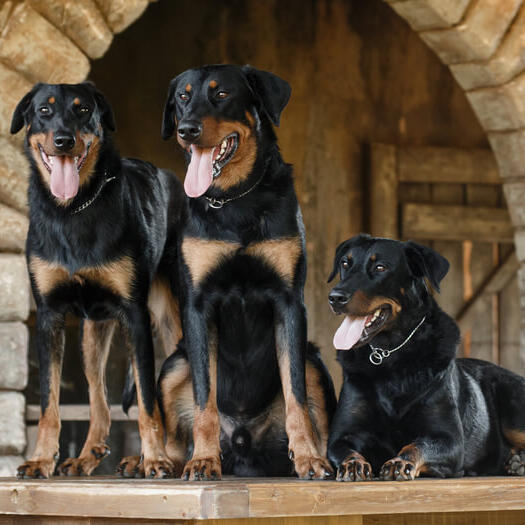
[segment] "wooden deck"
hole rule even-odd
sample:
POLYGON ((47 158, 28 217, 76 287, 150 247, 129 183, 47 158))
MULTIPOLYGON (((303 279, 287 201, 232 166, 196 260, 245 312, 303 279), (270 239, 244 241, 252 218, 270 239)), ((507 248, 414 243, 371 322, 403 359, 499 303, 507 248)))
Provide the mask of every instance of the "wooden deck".
POLYGON ((332 481, 324 482, 277 479, 250 480, 230 478, 219 482, 183 482, 176 480, 126 480, 103 477, 82 479, 20 480, 5 478, 0 480, 0 525, 16 523, 40 525, 61 524, 68 525, 87 524, 94 525, 111 524, 190 523, 194 520, 211 519, 213 523, 223 523, 233 525, 244 523, 275 524, 378 525, 385 524, 408 525, 496 524, 525 525, 525 480, 513 478, 468 478, 456 480, 419 480, 412 482, 391 482, 341 483, 332 481))

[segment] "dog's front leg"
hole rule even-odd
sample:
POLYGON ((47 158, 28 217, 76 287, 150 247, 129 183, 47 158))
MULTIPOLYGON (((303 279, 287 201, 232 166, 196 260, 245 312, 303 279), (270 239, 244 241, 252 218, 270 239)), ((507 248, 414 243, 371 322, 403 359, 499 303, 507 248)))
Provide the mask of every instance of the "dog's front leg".
POLYGON ((194 447, 192 459, 186 463, 182 476, 184 480, 197 480, 220 479, 221 475, 220 425, 217 404, 217 338, 215 325, 207 323, 204 315, 191 305, 185 311, 184 331, 190 360, 193 380, 195 404, 193 427, 193 439, 194 447))
POLYGON ((301 479, 327 479, 332 473, 332 469, 329 463, 318 451, 310 418, 307 403, 305 372, 306 340, 306 316, 304 305, 294 297, 288 297, 277 302, 276 307, 276 326, 275 333, 279 367, 286 409, 286 430, 289 441, 289 454, 294 463, 295 471, 301 479))
POLYGON ((154 367, 154 352, 151 331, 150 317, 146 305, 132 304, 125 310, 123 323, 132 352, 132 363, 137 393, 139 416, 138 421, 142 452, 142 463, 138 468, 140 473, 147 477, 155 477, 159 478, 171 476, 173 471, 173 464, 166 454, 164 442, 164 429, 156 395, 154 367))
POLYGON ((59 410, 60 381, 65 342, 64 323, 64 315, 53 312, 43 306, 38 306, 36 318, 36 342, 39 361, 40 391, 41 415, 39 420, 37 441, 35 450, 30 460, 18 467, 17 476, 21 478, 48 478, 53 474, 59 454, 59 437, 61 425, 59 410))

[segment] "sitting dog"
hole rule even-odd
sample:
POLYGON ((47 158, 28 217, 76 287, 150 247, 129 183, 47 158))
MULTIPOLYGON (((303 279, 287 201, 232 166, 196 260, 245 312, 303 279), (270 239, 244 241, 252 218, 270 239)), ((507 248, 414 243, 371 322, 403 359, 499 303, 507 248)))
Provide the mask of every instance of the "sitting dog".
POLYGON ((273 129, 290 97, 290 86, 276 75, 246 66, 217 65, 188 70, 171 81, 164 112, 163 139, 168 139, 175 133, 187 156, 188 164, 184 185, 188 198, 180 245, 181 307, 185 343, 164 363, 159 386, 168 435, 167 451, 186 479, 218 479, 222 472, 246 476, 271 475, 291 475, 294 469, 301 478, 327 478, 332 470, 325 458, 329 424, 335 401, 332 383, 315 347, 307 344, 303 293, 306 270, 303 223, 293 184, 291 167, 282 161, 273 129))
POLYGON ((65 460, 58 469, 60 473, 68 475, 90 474, 109 450, 105 442, 110 428, 110 415, 105 392, 105 366, 115 325, 120 320, 131 350, 135 379, 138 386, 139 422, 143 459, 139 469, 147 476, 160 477, 171 474, 172 464, 165 452, 163 425, 155 394, 154 360, 148 303, 152 310, 165 346, 171 352, 181 336, 177 304, 172 295, 173 283, 171 268, 176 264, 171 250, 164 248, 175 246, 184 196, 182 188, 173 175, 140 160, 120 158, 112 145, 111 133, 116 128, 112 111, 104 96, 90 82, 77 85, 38 84, 22 99, 14 111, 10 132, 26 128, 25 150, 31 166, 29 190, 30 223, 26 252, 31 284, 37 307, 36 320, 36 341, 40 367, 41 411, 36 448, 32 458, 18 468, 19 477, 51 477, 58 459, 60 425, 59 408, 59 388, 64 345, 64 319, 68 311, 82 318, 82 350, 86 377, 89 385, 90 427, 84 446, 78 457, 65 460))
POLYGON ((336 314, 345 314, 345 319, 335 335, 334 342, 344 374, 343 385, 329 439, 328 456, 337 469, 337 479, 343 481, 369 480, 375 472, 381 480, 411 480, 419 476, 452 477, 475 475, 522 474, 523 470, 519 452, 525 448, 525 379, 491 363, 473 359, 455 359, 460 335, 455 321, 441 310, 429 291, 427 281, 437 290, 449 267, 448 261, 430 248, 411 242, 403 242, 360 235, 342 243, 337 249, 331 280, 340 272, 340 280, 329 295, 329 303, 336 314))

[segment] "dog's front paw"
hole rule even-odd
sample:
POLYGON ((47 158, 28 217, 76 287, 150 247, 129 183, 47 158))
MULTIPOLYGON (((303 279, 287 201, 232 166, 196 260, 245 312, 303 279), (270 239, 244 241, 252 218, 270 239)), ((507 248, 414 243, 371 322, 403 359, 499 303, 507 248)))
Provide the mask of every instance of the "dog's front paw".
POLYGON ((394 480, 399 481, 413 480, 419 476, 419 472, 415 464, 399 457, 396 457, 384 463, 381 469, 379 477, 384 481, 390 481, 394 480))
POLYGON ((43 479, 50 478, 53 474, 55 469, 56 461, 55 459, 42 459, 40 460, 33 460, 27 461, 18 467, 17 472, 17 477, 20 479, 27 479, 34 478, 43 479))
POLYGON ((525 451, 523 450, 513 452, 510 457, 505 466, 505 470, 508 475, 521 476, 525 476, 525 451))
POLYGON ((149 478, 166 478, 173 477, 174 466, 170 459, 167 457, 152 459, 145 457, 143 461, 143 465, 144 477, 149 478))
POLYGON ((213 456, 211 457, 195 457, 186 463, 182 475, 182 479, 191 481, 208 480, 217 480, 221 479, 222 472, 221 467, 221 462, 219 456, 213 456))
POLYGON ((99 465, 103 458, 110 454, 110 450, 108 446, 104 444, 92 446, 89 456, 80 456, 77 458, 69 458, 60 464, 57 470, 60 475, 71 476, 87 476, 91 474, 95 468, 99 465))
POLYGON ((292 452, 290 452, 290 458, 293 459, 295 471, 300 479, 305 479, 309 480, 314 479, 319 479, 324 480, 333 476, 333 470, 329 462, 324 458, 317 456, 294 456, 292 452))
POLYGON ((144 478, 144 467, 141 456, 127 456, 122 459, 116 469, 116 474, 121 477, 130 478, 144 478))
POLYGON ((343 461, 337 470, 337 475, 336 477, 337 481, 368 481, 372 479, 373 472, 370 464, 361 456, 352 454, 343 461))

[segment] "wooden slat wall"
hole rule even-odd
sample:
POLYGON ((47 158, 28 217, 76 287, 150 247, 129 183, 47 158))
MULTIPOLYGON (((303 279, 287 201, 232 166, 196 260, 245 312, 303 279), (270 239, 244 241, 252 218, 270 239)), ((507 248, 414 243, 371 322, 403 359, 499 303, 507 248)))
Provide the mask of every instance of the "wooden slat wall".
POLYGON ((460 313, 463 342, 461 351, 465 355, 493 361, 519 373, 525 372, 525 368, 519 353, 519 302, 515 272, 517 267, 512 245, 513 231, 502 193, 500 180, 493 154, 488 150, 475 150, 427 147, 402 148, 383 144, 373 144, 371 148, 370 171, 369 221, 371 234, 405 239, 410 238, 433 247, 451 262, 451 268, 443 283, 441 295, 437 298, 443 309, 456 318, 460 313), (478 292, 492 274, 496 275, 482 295, 478 292), (466 302, 473 298, 475 303, 465 312, 466 302), (496 273, 496 268, 505 260, 507 265, 496 273))

